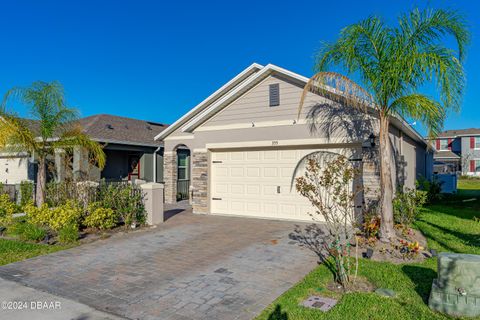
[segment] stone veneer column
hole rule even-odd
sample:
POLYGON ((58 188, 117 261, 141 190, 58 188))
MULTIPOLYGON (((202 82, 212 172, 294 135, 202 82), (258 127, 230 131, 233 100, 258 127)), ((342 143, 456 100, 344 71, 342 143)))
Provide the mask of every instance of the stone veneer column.
POLYGON ((377 148, 364 151, 362 167, 363 179, 363 185, 365 206, 365 210, 369 211, 377 206, 380 198, 380 184, 379 155, 378 148, 377 148))
POLYGON ((192 184, 193 188, 192 205, 194 213, 207 213, 208 209, 208 191, 207 187, 208 183, 208 156, 207 152, 193 152, 192 156, 192 184))
POLYGON ((164 182, 165 186, 164 190, 165 194, 165 203, 171 204, 176 203, 177 199, 177 156, 175 151, 171 151, 167 152, 164 152, 164 182))

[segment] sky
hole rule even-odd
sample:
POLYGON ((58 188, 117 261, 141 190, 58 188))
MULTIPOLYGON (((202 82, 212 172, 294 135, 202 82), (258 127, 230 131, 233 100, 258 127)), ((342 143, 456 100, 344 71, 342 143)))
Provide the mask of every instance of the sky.
MULTIPOLYGON (((1 0, 0 31, 0 95, 15 86, 27 86, 37 80, 49 81, 58 80, 64 85, 68 104, 79 109, 82 116, 106 113, 170 124, 252 63, 256 62, 264 65, 272 63, 306 76, 312 76, 315 56, 323 41, 334 41, 342 28, 372 15, 382 16, 387 23, 395 24, 398 15, 414 8, 436 7, 457 9, 464 13, 469 23, 472 36, 466 59, 467 85, 461 112, 449 114, 444 129, 480 127, 479 105, 480 97, 480 0, 428 0, 408 1, 404 0, 282 1, 174 1, 48 0, 1 0)), ((28 113, 23 106, 15 105, 16 112, 28 118, 28 113)), ((423 133, 418 123, 416 128, 423 133)))

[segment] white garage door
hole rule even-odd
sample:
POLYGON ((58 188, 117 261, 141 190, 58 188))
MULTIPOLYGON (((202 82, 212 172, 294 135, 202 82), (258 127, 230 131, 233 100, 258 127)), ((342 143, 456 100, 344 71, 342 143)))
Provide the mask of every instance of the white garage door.
POLYGON ((313 213, 314 211, 308 200, 296 192, 295 186, 291 187, 292 178, 295 168, 302 157, 316 150, 308 149, 294 150, 275 150, 212 152, 211 177, 211 214, 236 215, 280 219, 287 219, 313 221, 312 217, 307 213, 313 213))

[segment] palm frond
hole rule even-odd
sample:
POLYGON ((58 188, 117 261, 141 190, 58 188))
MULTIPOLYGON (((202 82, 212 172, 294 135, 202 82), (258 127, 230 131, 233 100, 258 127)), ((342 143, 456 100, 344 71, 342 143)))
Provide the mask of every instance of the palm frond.
POLYGON ((298 117, 300 117, 301 111, 305 103, 307 97, 309 93, 317 94, 337 103, 366 111, 368 107, 372 107, 374 103, 373 97, 363 88, 347 77, 335 72, 319 72, 310 79, 305 86, 302 94, 298 110, 298 117))
POLYGON ((85 134, 80 126, 73 126, 68 130, 64 132, 56 141, 52 142, 51 147, 53 149, 63 149, 68 148, 81 147, 87 150, 93 157, 96 161, 100 169, 104 169, 106 162, 106 156, 104 152, 101 144, 97 142, 90 139, 90 137, 85 134))
POLYGON ((466 47, 470 40, 470 35, 465 17, 457 11, 453 10, 435 9, 424 9, 426 10, 413 9, 410 13, 402 15, 399 20, 400 27, 396 37, 399 41, 399 45, 408 50, 414 49, 419 46, 429 45, 433 42, 438 41, 448 35, 452 35, 456 40, 458 48, 458 57, 461 62, 465 57, 466 47))
POLYGON ((390 108, 402 116, 407 116, 415 120, 422 122, 427 128, 429 138, 435 138, 442 129, 444 121, 446 117, 446 109, 438 102, 422 94, 410 94, 396 99, 392 104, 390 108))
POLYGON ((40 150, 40 146, 36 140, 34 133, 30 129, 27 123, 13 114, 2 112, 0 115, 0 149, 6 152, 18 152, 22 151, 37 152, 40 150))

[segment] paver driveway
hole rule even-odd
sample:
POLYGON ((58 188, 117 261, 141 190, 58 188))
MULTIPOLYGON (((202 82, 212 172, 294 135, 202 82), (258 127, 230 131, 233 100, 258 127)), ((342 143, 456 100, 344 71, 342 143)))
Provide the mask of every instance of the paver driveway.
POLYGON ((241 218, 194 215, 187 210, 154 229, 110 238, 64 251, 0 267, 0 277, 19 282, 31 287, 80 302, 99 310, 134 319, 251 319, 278 296, 298 281, 316 265, 318 259, 311 251, 300 247, 288 237, 297 223, 241 218))

